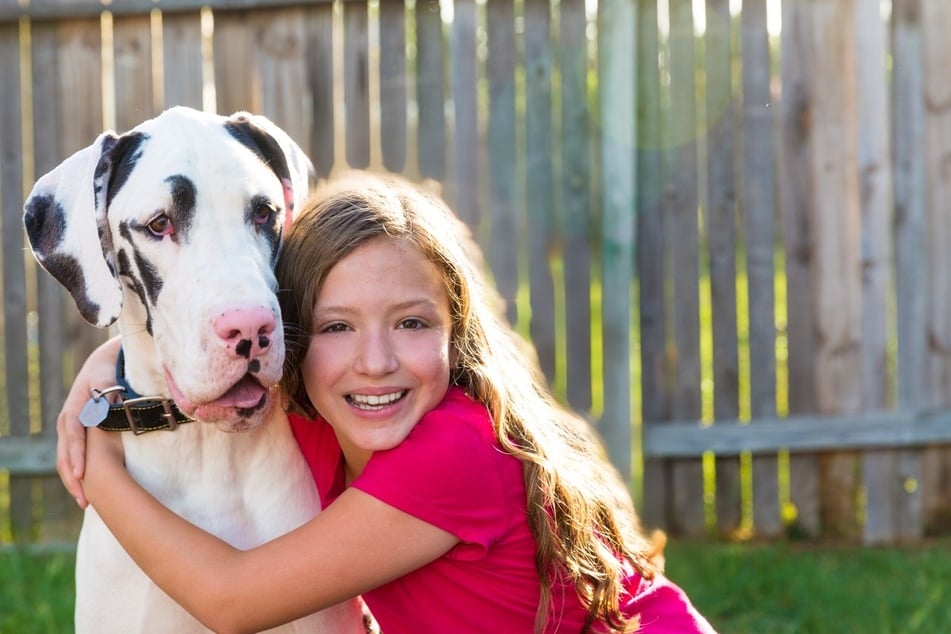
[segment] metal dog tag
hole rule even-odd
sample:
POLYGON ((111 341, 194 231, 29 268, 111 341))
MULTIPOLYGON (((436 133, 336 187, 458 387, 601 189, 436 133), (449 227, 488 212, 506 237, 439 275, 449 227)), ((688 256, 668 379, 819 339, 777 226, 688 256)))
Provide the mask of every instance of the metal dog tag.
POLYGON ((110 405, 108 401, 104 396, 90 398, 84 405, 79 416, 80 422, 86 427, 96 427, 106 419, 110 405))

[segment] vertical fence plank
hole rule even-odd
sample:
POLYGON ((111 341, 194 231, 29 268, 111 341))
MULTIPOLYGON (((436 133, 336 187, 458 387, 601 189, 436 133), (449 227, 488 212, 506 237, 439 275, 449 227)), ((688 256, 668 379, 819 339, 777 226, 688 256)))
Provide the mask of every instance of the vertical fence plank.
POLYGON ((486 250, 497 290, 504 300, 507 319, 513 324, 518 320, 517 301, 519 282, 518 268, 521 237, 517 177, 516 98, 515 79, 516 54, 514 6, 513 0, 488 0, 486 6, 486 19, 488 46, 486 65, 489 97, 488 108, 488 175, 490 195, 489 215, 491 226, 491 238, 486 250))
MULTIPOLYGON (((705 225, 707 231, 712 310, 714 409, 715 421, 736 421, 739 416, 739 373, 737 319, 736 221, 737 217, 735 154, 736 100, 732 77, 732 20, 728 0, 706 0, 705 63, 707 140, 707 199, 705 225)), ((716 458, 715 477, 717 530, 720 535, 733 535, 741 527, 742 511, 740 468, 739 459, 734 457, 716 458)))
POLYGON ((474 0, 455 0, 454 5, 454 17, 452 26, 451 49, 452 90, 454 110, 454 136, 453 140, 454 172, 450 198, 456 212, 469 227, 475 230, 479 223, 478 195, 479 187, 478 153, 479 143, 477 83, 477 61, 476 38, 477 8, 474 0))
MULTIPOLYGON (((787 289, 787 362, 789 413, 795 416, 816 413, 817 402, 814 355, 814 297, 812 289, 812 269, 814 256, 812 220, 812 178, 809 163, 812 152, 814 127, 811 113, 813 97, 809 80, 813 47, 810 21, 811 5, 801 2, 788 2, 782 4, 781 61, 781 78, 782 86, 779 164, 779 196, 783 225, 783 246, 785 253, 787 289)), ((819 459, 817 454, 794 454, 789 459, 789 488, 790 502, 795 509, 792 530, 806 536, 818 536, 820 529, 819 496, 819 459)))
POLYGON ((592 403, 591 337, 583 335, 591 331, 591 239, 589 228, 591 213, 591 147, 589 140, 592 133, 587 90, 587 70, 588 58, 585 10, 584 0, 562 0, 560 19, 560 48, 562 157, 561 192, 563 202, 562 221, 564 277, 565 329, 567 335, 565 343, 566 360, 567 402, 576 410, 583 413, 590 412, 592 403))
POLYGON ((554 184, 552 178, 552 120, 551 87, 550 0, 525 0, 525 75, 526 91, 525 116, 526 196, 525 201, 528 224, 531 230, 527 232, 529 287, 531 311, 530 333, 542 370, 550 382, 554 381, 556 357, 554 292, 550 258, 554 251, 554 241, 558 226, 554 198, 554 184))
POLYGON ((418 109, 417 138, 419 169, 421 176, 441 181, 446 177, 446 160, 444 64, 444 41, 439 0, 427 0, 417 3, 415 9, 417 48, 416 80, 418 109))
MULTIPOLYGON (((888 108, 886 80, 886 49, 885 26, 881 18, 879 2, 875 0, 856 0, 856 38, 858 66, 857 85, 858 142, 862 224, 863 374, 863 408, 870 411, 883 410, 890 405, 888 397, 888 300, 891 259, 889 244, 889 228, 892 200, 888 108)), ((888 543, 895 539, 896 453, 890 450, 866 452, 863 456, 862 475, 867 506, 863 535, 864 543, 888 543)))
MULTIPOLYGON (((673 290, 672 322, 676 359, 674 368, 672 413, 675 420, 701 420, 700 377, 699 268, 698 188, 697 182, 698 168, 696 137, 696 64, 692 5, 690 0, 670 0, 669 72, 670 78, 667 125, 665 129, 669 150, 666 179, 668 207, 665 212, 669 227, 666 244, 671 263, 673 290)), ((680 533, 697 536, 705 532, 705 513, 703 499, 703 471, 700 459, 673 460, 672 469, 672 523, 680 533)))
POLYGON ((255 60, 261 79, 261 114, 266 116, 279 126, 297 143, 303 147, 310 137, 309 124, 310 117, 305 108, 310 96, 304 92, 308 85, 306 79, 307 73, 305 16, 303 7, 288 7, 255 12, 255 60))
MULTIPOLYGON (((924 142, 924 97, 922 59, 922 28, 919 0, 894 0, 892 15, 892 39, 893 79, 892 84, 895 217, 895 278, 897 333, 897 407, 916 408, 927 405, 925 360, 927 347, 926 306, 928 289, 927 266, 924 142)), ((922 478, 921 449, 900 450, 896 459, 896 477, 894 493, 895 538, 903 542, 918 539, 923 535, 922 478)))
POLYGON ((312 122, 309 141, 309 154, 318 176, 326 178, 333 167, 335 160, 335 147, 334 96, 335 92, 333 50, 333 3, 320 3, 307 9, 305 15, 305 29, 306 37, 305 50, 307 87, 312 100, 312 122))
POLYGON ((188 106, 199 110, 203 108, 204 90, 202 73, 203 63, 201 15, 198 11, 164 13, 162 17, 163 92, 163 108, 179 105, 188 106))
MULTIPOLYGON (((855 21, 853 0, 844 0, 834 3, 812 2, 812 31, 823 44, 822 54, 816 56, 812 67, 814 132, 811 163, 815 197, 813 239, 816 246, 814 266, 816 330, 818 334, 817 367, 818 407, 822 414, 855 413, 861 408, 862 384, 861 347, 862 305, 859 202, 858 189, 855 64, 855 21)), ((857 537, 857 456, 852 452, 835 452, 822 456, 822 515, 824 532, 830 536, 857 537)))
POLYGON ((113 69, 115 92, 115 104, 116 127, 119 132, 127 131, 144 120, 152 118, 157 114, 153 89, 151 28, 149 14, 144 15, 116 16, 113 21, 113 69))
POLYGON ((248 24, 253 18, 253 10, 219 10, 214 13, 213 52, 214 78, 217 112, 227 115, 240 110, 255 112, 261 112, 260 93, 259 89, 261 80, 256 66, 253 62, 254 43, 252 29, 248 29, 248 24))
POLYGON ((635 8, 633 0, 609 0, 598 3, 598 61, 599 83, 602 87, 600 107, 601 133, 601 212, 602 339, 604 406, 599 428, 611 461, 627 481, 631 473, 632 422, 630 349, 631 339, 631 304, 635 235, 634 215, 636 130, 634 126, 635 88, 631 61, 635 49, 635 8))
POLYGON ((344 102, 346 147, 345 156, 348 165, 353 168, 367 168, 370 162, 370 132, 368 34, 368 8, 366 0, 346 0, 343 4, 344 36, 343 58, 344 64, 344 102))
MULTIPOLYGON (((0 421, 7 419, 11 436, 28 436, 31 432, 28 394, 25 263, 23 257, 22 205, 23 197, 22 184, 23 180, 20 89, 20 47, 19 26, 17 22, 0 23, 0 84, 5 88, 0 93, 0 224, 2 228, 2 253, 17 254, 18 257, 5 257, 2 269, 2 291, 4 310, 3 330, 6 391, 6 412, 0 412, 0 421)), ((32 526, 30 478, 11 476, 10 481, 10 507, 12 527, 16 541, 26 541, 32 526)))
POLYGON ((406 140, 407 136, 406 101, 407 94, 405 8, 403 0, 382 0, 379 5, 380 29, 380 113, 381 147, 384 167, 393 172, 403 172, 406 160, 406 140))
MULTIPOLYGON (((636 123, 637 137, 635 198, 637 215, 636 242, 641 378, 641 414, 643 426, 662 424, 669 419, 669 383, 667 379, 667 335, 664 290, 665 273, 662 192, 662 177, 661 90, 659 56, 660 50, 657 3, 653 0, 636 0, 636 44, 637 76, 636 123)), ((663 459, 647 458, 643 466, 642 518, 647 526, 666 526, 670 486, 668 465, 663 459)))
MULTIPOLYGON (((774 417, 776 413, 776 368, 774 286, 775 205, 773 147, 773 129, 770 59, 765 0, 745 0, 742 14, 743 160, 742 210, 744 219, 748 307, 750 365, 750 401, 752 418, 774 417)), ((753 457, 753 521, 757 535, 776 537, 782 530, 778 493, 778 471, 776 456, 761 455, 753 457)))
MULTIPOLYGON (((637 213, 637 275, 641 362, 641 417, 643 425, 659 425, 669 420, 667 370, 667 329, 665 321, 664 282, 664 231, 662 198, 663 150, 660 97, 660 43, 657 26, 657 3, 652 0, 637 0, 637 95, 636 105, 637 139, 635 200, 637 213)), ((667 500, 670 495, 670 479, 666 461, 654 457, 644 461, 642 517, 647 526, 667 526, 667 500)))
MULTIPOLYGON (((951 85, 947 80, 947 61, 951 56, 951 39, 947 36, 951 23, 951 4, 938 0, 922 0, 923 54, 925 121, 925 155, 927 180, 928 238, 927 250, 930 255, 928 332, 929 336, 929 371, 928 382, 932 406, 951 407, 951 249, 947 248, 951 240, 951 183, 947 172, 951 157, 951 85)), ((951 526, 951 448, 929 448, 924 451, 922 482, 926 532, 947 531, 951 526)))

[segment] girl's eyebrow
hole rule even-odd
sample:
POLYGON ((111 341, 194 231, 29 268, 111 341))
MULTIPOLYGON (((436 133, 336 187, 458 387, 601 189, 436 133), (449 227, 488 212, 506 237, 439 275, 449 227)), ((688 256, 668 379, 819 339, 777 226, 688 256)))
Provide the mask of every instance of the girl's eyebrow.
MULTIPOLYGON (((433 298, 426 296, 418 297, 399 302, 395 304, 387 306, 387 311, 399 311, 422 307, 433 309, 437 308, 438 304, 433 298)), ((344 315, 352 314, 358 312, 354 307, 343 305, 325 305, 323 306, 318 303, 314 309, 315 315, 327 316, 344 315)))

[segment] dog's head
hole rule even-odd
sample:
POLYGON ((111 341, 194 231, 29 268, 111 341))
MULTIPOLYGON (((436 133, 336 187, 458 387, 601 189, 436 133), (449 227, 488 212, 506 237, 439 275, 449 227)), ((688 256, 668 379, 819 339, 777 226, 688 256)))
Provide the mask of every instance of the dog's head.
POLYGON ((171 396, 184 413, 235 431, 260 424, 272 402, 274 387, 280 378, 284 354, 283 335, 273 271, 285 226, 307 193, 312 167, 304 152, 284 132, 264 117, 239 112, 227 118, 177 106, 119 136, 108 131, 38 180, 25 204, 24 222, 34 254, 43 267, 68 289, 84 319, 101 328, 118 321, 126 356, 126 378, 139 394, 171 396))

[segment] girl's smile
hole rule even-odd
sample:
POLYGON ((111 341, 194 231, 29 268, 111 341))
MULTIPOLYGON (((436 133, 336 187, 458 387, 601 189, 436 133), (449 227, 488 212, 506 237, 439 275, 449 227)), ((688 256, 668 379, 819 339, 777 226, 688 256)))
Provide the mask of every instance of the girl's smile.
POLYGON ((393 448, 406 438, 420 418, 440 402, 448 389, 451 363, 451 317, 445 284, 439 271, 413 243, 402 239, 376 238, 358 247, 332 267, 317 295, 314 316, 314 329, 302 369, 308 395, 320 414, 332 425, 342 448, 348 472, 358 475, 373 452, 393 448))

